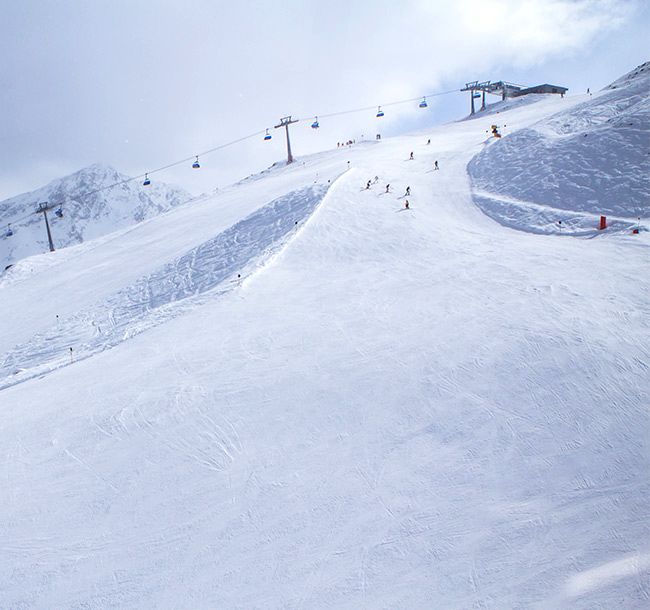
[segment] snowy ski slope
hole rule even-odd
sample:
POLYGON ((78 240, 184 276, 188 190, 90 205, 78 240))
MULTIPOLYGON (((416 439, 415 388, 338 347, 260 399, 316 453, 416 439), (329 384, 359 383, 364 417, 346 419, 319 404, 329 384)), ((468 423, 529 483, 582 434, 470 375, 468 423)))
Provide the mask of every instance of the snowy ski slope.
POLYGON ((253 269, 258 261, 262 262, 284 242, 313 211, 326 192, 329 184, 304 187, 274 200, 223 232, 114 294, 103 302, 95 303, 89 308, 78 312, 64 320, 58 319, 52 327, 11 350, 0 367, 0 388, 19 383, 42 372, 68 364, 68 358, 61 356, 74 345, 72 358, 83 358, 113 346, 154 325, 161 323, 171 315, 178 315, 182 309, 178 305, 193 297, 219 288, 222 292, 240 284, 253 269))
POLYGON ((468 168, 475 191, 475 201, 486 214, 510 227, 540 233, 569 233, 573 235, 594 236, 600 215, 607 215, 611 230, 630 231, 640 217, 648 218, 650 211, 650 65, 644 64, 626 76, 580 103, 541 120, 488 146, 470 161, 468 168))
MULTIPOLYGON (((0 445, 2 453, 0 508, 0 608, 641 608, 650 602, 649 460, 650 332, 650 233, 611 232, 590 240, 513 231, 483 214, 474 204, 466 164, 483 149, 491 116, 306 158, 110 236, 18 263, 0 282, 0 349, 5 387, 0 392, 0 445), (123 328, 99 350, 90 345, 124 297, 148 293, 159 308, 138 305, 123 328), (89 356, 63 367, 69 346, 89 356), (403 210, 407 185, 411 210, 403 210), (232 244, 243 237, 243 253, 232 244)), ((512 132, 584 102, 585 98, 546 99, 501 113, 512 132)))

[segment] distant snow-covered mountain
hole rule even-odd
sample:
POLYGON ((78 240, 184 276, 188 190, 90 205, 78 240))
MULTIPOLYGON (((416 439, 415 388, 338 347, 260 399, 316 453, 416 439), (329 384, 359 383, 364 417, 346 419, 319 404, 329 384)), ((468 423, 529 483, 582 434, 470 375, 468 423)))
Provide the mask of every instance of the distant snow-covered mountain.
POLYGON ((70 175, 53 181, 37 190, 19 195, 0 202, 0 270, 23 258, 46 251, 48 247, 47 237, 42 215, 32 214, 40 202, 47 202, 53 207, 61 204, 62 218, 53 213, 48 214, 55 247, 62 248, 104 235, 155 216, 188 201, 192 195, 179 187, 156 182, 145 188, 139 181, 129 181, 129 177, 106 165, 93 164, 70 175), (8 237, 6 232, 10 223, 13 235, 8 237))
POLYGON ((584 101, 524 129, 508 134, 499 141, 489 140, 485 149, 471 160, 468 166, 478 205, 489 215, 507 225, 537 232, 557 232, 561 226, 564 232, 582 233, 591 231, 594 225, 593 217, 601 214, 617 217, 620 228, 628 228, 637 218, 650 216, 650 158, 648 151, 650 128, 650 63, 646 62, 593 96, 585 95, 584 101))

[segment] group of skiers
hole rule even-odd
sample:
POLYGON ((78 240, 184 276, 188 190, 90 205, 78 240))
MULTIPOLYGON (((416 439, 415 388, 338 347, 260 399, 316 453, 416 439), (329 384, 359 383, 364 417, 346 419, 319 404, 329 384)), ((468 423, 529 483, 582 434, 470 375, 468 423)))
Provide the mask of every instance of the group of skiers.
MULTIPOLYGON (((366 184, 364 190, 370 190, 371 186, 378 183, 379 177, 375 175, 374 179, 369 179, 366 184)), ((404 194, 402 197, 406 198, 411 196, 411 187, 407 186, 404 194)), ((404 209, 410 209, 410 204, 408 199, 404 199, 404 209)), ((391 192, 391 186, 389 182, 385 187, 385 193, 387 194, 391 192)), ((437 160, 434 160, 433 170, 439 170, 439 165, 437 160)), ((410 152, 409 160, 414 160, 414 152, 410 152)), ((427 144, 430 144, 430 138, 427 142, 427 144)), ((348 163, 348 170, 349 168, 349 161, 348 163)))
MULTIPOLYGON (((364 190, 370 190, 371 186, 375 184, 379 181, 379 177, 375 175, 375 178, 367 181, 366 185, 364 190)), ((403 197, 411 196, 411 187, 407 186, 404 193, 403 197)), ((385 193, 391 193, 391 186, 389 182, 385 187, 385 193)), ((410 209, 409 204, 410 206, 408 199, 405 199, 404 206, 405 209, 410 209)))
MULTIPOLYGON (((372 185, 379 183, 379 176, 375 176, 374 179, 369 179, 366 184, 364 190, 370 190, 372 185)), ((404 194, 402 197, 406 198, 411 196, 411 187, 407 186, 404 194)), ((391 192, 391 186, 389 182, 385 187, 385 193, 387 194, 391 192)), ((404 209, 410 209, 410 204, 407 198, 404 202, 404 209)), ((439 170, 439 165, 437 160, 434 160, 433 170, 439 170)), ((414 152, 410 151, 409 160, 414 160, 414 152)), ((432 141, 428 138, 427 144, 429 145, 432 141)), ((350 169, 350 163, 348 160, 348 169, 350 169)), ((346 143, 347 144, 353 143, 353 141, 346 143)))

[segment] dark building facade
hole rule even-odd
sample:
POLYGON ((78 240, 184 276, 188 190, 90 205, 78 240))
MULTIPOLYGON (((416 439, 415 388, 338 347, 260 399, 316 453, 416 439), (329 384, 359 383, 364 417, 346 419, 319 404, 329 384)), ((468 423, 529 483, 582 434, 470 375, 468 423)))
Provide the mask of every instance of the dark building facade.
POLYGON ((568 90, 568 88, 555 85, 547 84, 542 84, 536 86, 518 90, 519 91, 513 91, 511 95, 512 97, 516 97, 528 94, 543 94, 548 93, 564 95, 568 90))

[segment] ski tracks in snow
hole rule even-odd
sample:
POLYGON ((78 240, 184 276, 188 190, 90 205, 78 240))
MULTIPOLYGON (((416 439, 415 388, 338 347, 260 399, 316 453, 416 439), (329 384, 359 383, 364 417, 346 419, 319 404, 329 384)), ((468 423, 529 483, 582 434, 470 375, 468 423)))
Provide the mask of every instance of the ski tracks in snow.
POLYGON ((138 280, 89 310, 80 312, 47 331, 36 335, 24 344, 17 346, 6 355, 0 369, 0 390, 108 349, 197 305, 197 300, 203 296, 208 299, 239 287, 245 278, 265 264, 296 234, 296 230, 315 210, 330 188, 330 184, 315 184, 291 192, 270 202, 210 240, 206 241, 175 260, 162 266, 159 270, 138 280))
POLYGON ((122 412, 120 424, 126 433, 144 433, 165 452, 169 452, 214 471, 224 472, 235 462, 236 458, 242 451, 242 444, 236 429, 230 421, 209 407, 218 403, 217 397, 200 387, 182 387, 169 398, 164 394, 155 402, 144 400, 122 412))

